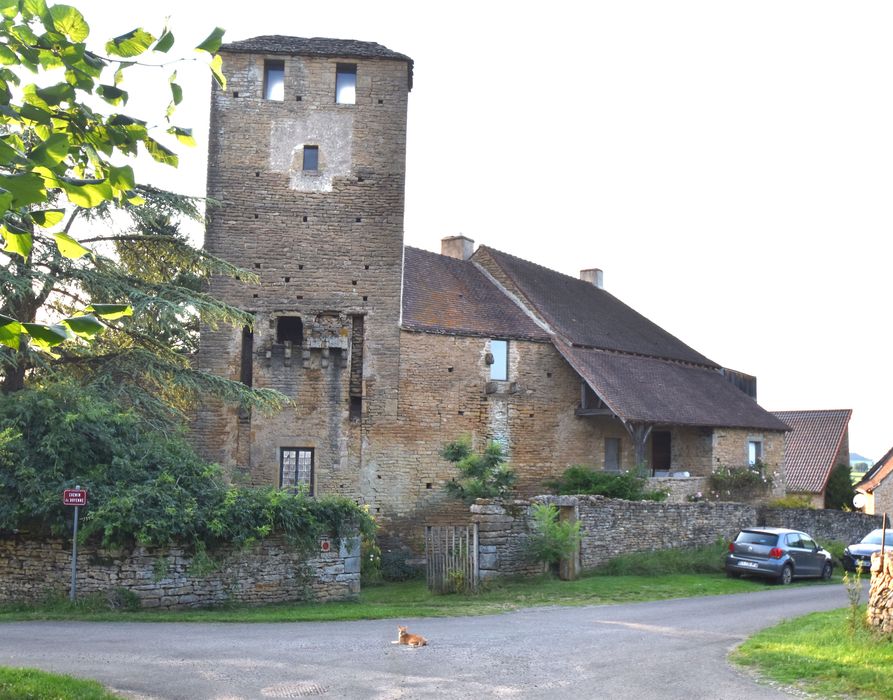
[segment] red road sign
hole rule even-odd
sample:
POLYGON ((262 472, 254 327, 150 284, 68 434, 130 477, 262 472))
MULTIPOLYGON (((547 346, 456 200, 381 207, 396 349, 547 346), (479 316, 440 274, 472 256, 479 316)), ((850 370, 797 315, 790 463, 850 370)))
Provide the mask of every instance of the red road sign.
POLYGON ((87 503, 87 493, 86 489, 67 489, 63 491, 63 504, 69 506, 85 506, 87 503))

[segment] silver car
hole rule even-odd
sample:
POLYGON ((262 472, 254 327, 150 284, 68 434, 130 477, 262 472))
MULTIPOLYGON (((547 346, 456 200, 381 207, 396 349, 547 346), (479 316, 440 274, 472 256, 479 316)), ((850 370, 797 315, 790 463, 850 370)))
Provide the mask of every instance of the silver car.
POLYGON ((725 566, 727 575, 731 577, 750 575, 772 578, 783 584, 789 584, 794 578, 811 577, 829 579, 833 571, 833 560, 831 554, 820 546, 808 535, 800 531, 771 527, 743 529, 730 544, 725 566))

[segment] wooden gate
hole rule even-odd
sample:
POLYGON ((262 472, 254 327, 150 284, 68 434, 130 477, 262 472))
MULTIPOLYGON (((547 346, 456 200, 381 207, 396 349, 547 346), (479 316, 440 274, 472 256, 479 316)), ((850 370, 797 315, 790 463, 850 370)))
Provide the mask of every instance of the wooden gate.
POLYGON ((425 526, 425 545, 427 568, 427 583, 429 590, 439 593, 473 592, 477 589, 479 574, 478 545, 478 524, 474 523, 466 526, 425 526))

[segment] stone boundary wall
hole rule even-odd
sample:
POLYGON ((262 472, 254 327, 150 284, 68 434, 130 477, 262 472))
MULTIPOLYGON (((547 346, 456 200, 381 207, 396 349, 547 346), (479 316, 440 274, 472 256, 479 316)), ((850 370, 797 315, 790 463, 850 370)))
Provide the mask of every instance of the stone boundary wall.
POLYGON ((836 511, 785 509, 770 509, 756 505, 722 502, 661 503, 612 499, 601 496, 541 496, 533 499, 504 502, 482 499, 470 507, 472 522, 478 522, 481 577, 534 574, 543 572, 543 565, 528 561, 525 556, 525 544, 532 521, 529 508, 533 502, 549 503, 564 509, 572 509, 573 516, 581 522, 580 569, 590 569, 618 555, 634 552, 709 545, 719 540, 731 540, 741 528, 757 526, 789 527, 806 531, 821 542, 835 541, 848 542, 856 541, 873 529, 881 527, 882 517, 836 511))
POLYGON ((665 503, 689 503, 689 497, 707 493, 708 477, 648 477, 647 482, 647 490, 663 490, 669 493, 665 503))
MULTIPOLYGON (((233 602, 256 604, 302 600, 330 601, 354 598, 360 591, 360 538, 344 539, 340 545, 335 538, 320 541, 320 551, 311 559, 305 560, 281 538, 272 537, 243 550, 227 546, 209 554, 217 566, 210 572, 196 572, 192 554, 182 548, 142 548, 109 550, 87 545, 78 547, 77 598, 104 593, 111 600, 117 598, 116 589, 125 589, 136 595, 144 608, 198 607, 233 602)), ((50 597, 67 596, 70 588, 71 541, 59 539, 36 541, 17 536, 0 537, 0 602, 39 602, 50 597)))

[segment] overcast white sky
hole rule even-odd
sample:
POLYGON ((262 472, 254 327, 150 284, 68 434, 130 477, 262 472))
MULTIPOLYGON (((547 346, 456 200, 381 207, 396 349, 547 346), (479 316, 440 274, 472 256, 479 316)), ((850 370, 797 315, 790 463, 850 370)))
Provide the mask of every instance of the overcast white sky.
MULTIPOLYGON (((73 0, 101 40, 141 25, 157 34, 168 15, 181 50, 196 45, 215 25, 225 28, 230 41, 268 33, 373 40, 415 59, 415 84, 409 106, 405 240, 410 245, 438 251, 441 236, 463 233, 475 240, 575 276, 580 268, 602 267, 607 290, 720 364, 757 375, 760 404, 771 410, 852 408, 851 449, 875 460, 893 446, 890 287, 893 217, 893 2, 630 0, 544 3, 470 2, 207 2, 162 0, 146 3, 73 0)), ((204 194, 209 84, 208 72, 182 67, 179 79, 188 95, 177 123, 195 128, 200 147, 183 152, 181 171, 165 173, 164 185, 204 194)))

